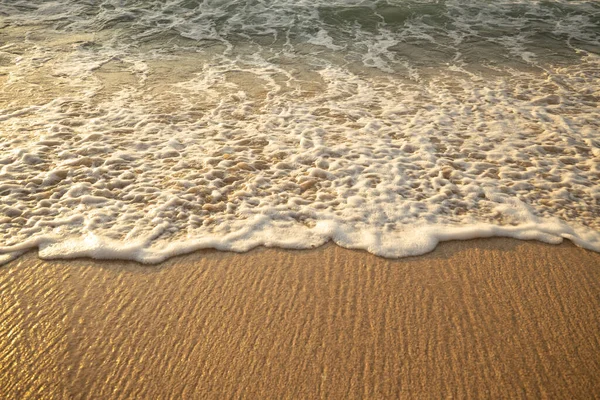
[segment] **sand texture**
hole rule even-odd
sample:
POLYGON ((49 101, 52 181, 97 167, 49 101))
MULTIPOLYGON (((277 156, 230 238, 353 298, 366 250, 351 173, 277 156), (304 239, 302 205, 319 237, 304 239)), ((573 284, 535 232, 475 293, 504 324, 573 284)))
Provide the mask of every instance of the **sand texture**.
POLYGON ((558 246, 504 239, 443 243, 430 255, 393 261, 330 245, 315 250, 293 251, 260 248, 245 254, 204 251, 170 260, 158 266, 144 266, 136 263, 86 260, 40 261, 34 252, 0 268, 0 393, 2 398, 157 398, 351 399, 356 398, 555 398, 584 399, 600 396, 600 255, 566 243, 558 246))

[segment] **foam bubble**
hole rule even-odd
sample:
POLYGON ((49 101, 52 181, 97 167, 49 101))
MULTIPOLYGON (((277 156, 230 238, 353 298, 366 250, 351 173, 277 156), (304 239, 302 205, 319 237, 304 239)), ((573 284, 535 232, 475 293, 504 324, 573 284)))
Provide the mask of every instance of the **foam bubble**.
POLYGON ((591 50, 598 44, 597 7, 587 2, 523 3, 507 0, 484 6, 478 2, 387 2, 340 1, 336 2, 250 2, 243 8, 236 2, 124 2, 120 8, 110 1, 61 7, 37 1, 24 13, 19 2, 6 6, 6 44, 0 48, 0 110, 0 262, 5 262, 34 247, 43 258, 82 257, 131 259, 150 263, 201 248, 244 251, 259 245, 309 249, 329 241, 392 258, 425 253, 444 240, 503 236, 557 243, 566 238, 583 247, 600 252, 599 86, 600 58, 591 50))

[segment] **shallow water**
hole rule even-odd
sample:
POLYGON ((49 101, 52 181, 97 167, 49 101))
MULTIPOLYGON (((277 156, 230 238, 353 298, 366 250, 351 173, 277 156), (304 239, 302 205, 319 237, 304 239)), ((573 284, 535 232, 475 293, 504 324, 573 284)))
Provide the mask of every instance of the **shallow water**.
POLYGON ((14 1, 0 8, 0 260, 6 261, 35 246, 43 257, 75 257, 120 258, 151 262, 204 247, 244 251, 258 245, 307 248, 332 240, 345 247, 362 248, 387 258, 423 254, 443 240, 504 235, 555 243, 567 238, 584 247, 600 252, 600 3, 577 1, 360 1, 122 1, 14 1))

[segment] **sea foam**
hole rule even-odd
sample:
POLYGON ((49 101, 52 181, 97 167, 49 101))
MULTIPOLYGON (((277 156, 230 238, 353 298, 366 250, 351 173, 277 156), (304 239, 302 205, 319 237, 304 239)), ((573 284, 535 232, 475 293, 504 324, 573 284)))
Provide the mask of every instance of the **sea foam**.
POLYGON ((102 2, 61 7, 34 1, 24 13, 18 2, 4 7, 6 42, 0 49, 0 263, 36 247, 43 258, 89 257, 134 260, 150 263, 205 247, 243 252, 260 245, 302 249, 315 247, 331 240, 344 247, 362 249, 386 257, 401 257, 429 252, 442 240, 503 236, 557 243, 566 238, 583 247, 600 252, 600 113, 598 7, 587 2, 503 2, 492 5, 462 1, 432 2, 280 2, 250 2, 242 9, 237 2, 102 2))

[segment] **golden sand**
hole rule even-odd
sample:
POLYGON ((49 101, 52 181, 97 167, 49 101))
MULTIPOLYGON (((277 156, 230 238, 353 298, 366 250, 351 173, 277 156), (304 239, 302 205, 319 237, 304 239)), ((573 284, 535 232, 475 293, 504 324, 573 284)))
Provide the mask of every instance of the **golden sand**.
POLYGON ((376 398, 589 398, 600 395, 600 255, 576 247, 570 243, 557 246, 503 239, 442 243, 431 255, 394 261, 329 245, 315 250, 293 251, 260 248, 245 254, 204 251, 173 259, 158 266, 143 266, 136 263, 86 260, 40 261, 34 252, 0 268, 0 393, 2 398, 274 398, 327 399, 376 398))

